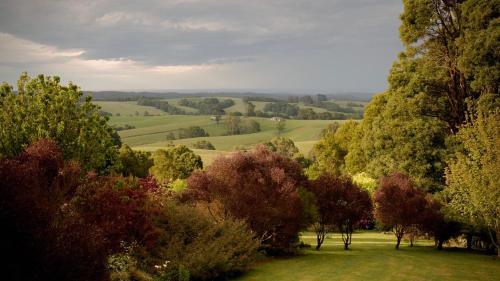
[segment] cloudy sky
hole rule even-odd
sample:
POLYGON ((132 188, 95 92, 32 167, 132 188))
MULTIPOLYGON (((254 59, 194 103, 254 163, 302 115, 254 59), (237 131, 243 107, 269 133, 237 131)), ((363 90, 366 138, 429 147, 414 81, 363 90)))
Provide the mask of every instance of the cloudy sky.
POLYGON ((359 91, 364 92, 377 92, 385 89, 387 72, 402 47, 398 37, 399 15, 403 7, 400 0, 154 0, 150 1, 118 0, 91 1, 87 0, 0 0, 0 80, 14 84, 21 71, 27 71, 33 75, 39 73, 58 75, 65 81, 73 81, 87 90, 237 89, 242 90, 291 91, 321 91, 327 93, 359 91))

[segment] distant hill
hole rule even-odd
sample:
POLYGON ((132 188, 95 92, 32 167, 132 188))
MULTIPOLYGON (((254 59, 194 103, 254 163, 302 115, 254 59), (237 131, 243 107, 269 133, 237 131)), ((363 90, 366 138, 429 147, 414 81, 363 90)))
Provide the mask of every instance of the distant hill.
MULTIPOLYGON (((131 100, 136 100, 143 97, 150 98, 171 98, 194 97, 215 97, 219 96, 232 97, 246 97, 244 96, 255 97, 270 98, 278 100, 285 100, 290 96, 302 96, 309 95, 314 96, 321 93, 305 93, 301 94, 297 93, 267 93, 245 92, 228 92, 222 91, 218 92, 212 91, 208 92, 153 92, 143 91, 139 92, 119 91, 87 91, 83 94, 92 96, 94 100, 122 101, 131 100)), ((349 93, 344 93, 324 94, 330 99, 335 99, 351 101, 369 101, 373 95, 373 93, 369 93, 355 92, 349 93)))

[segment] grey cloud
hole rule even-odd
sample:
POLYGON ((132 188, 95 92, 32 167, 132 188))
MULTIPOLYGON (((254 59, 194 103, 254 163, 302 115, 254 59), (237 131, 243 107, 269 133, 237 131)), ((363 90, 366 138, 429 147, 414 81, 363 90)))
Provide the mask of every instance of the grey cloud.
MULTIPOLYGON (((257 0, 224 0, 120 1, 116 0, 98 1, 79 0, 63 1, 43 1, 5 0, 0 3, 0 32, 11 34, 19 38, 63 49, 84 49, 83 59, 129 59, 149 65, 177 65, 231 63, 250 63, 258 61, 265 67, 265 61, 277 61, 274 57, 278 56, 280 61, 315 61, 318 53, 323 56, 317 65, 316 72, 331 71, 331 62, 344 61, 345 57, 361 57, 368 63, 377 63, 382 58, 388 61, 379 67, 384 78, 388 67, 401 47, 397 37, 398 17, 402 4, 396 0, 257 0), (351 54, 355 50, 359 54, 351 54)), ((385 79, 377 83, 373 83, 367 88, 379 88, 385 86, 385 79)), ((338 64, 338 68, 353 69, 353 66, 338 64)), ((327 85, 329 81, 324 81, 319 84, 327 85)))

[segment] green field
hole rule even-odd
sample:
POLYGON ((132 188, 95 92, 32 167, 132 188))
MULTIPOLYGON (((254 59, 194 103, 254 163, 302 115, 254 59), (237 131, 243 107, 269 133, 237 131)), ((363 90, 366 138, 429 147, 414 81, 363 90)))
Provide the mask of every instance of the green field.
POLYGON ((119 114, 122 116, 126 116, 135 115, 136 111, 142 116, 146 110, 149 114, 156 115, 163 115, 166 113, 162 111, 153 107, 143 106, 137 105, 137 102, 133 101, 93 101, 93 103, 98 105, 105 111, 110 113, 114 115, 119 114))
MULTIPOLYGON (((131 125, 136 128, 119 132, 122 142, 136 149, 154 151, 172 144, 181 144, 189 146, 200 140, 207 140, 215 146, 216 151, 204 150, 195 150, 202 158, 206 165, 210 164, 218 155, 226 155, 238 149, 249 148, 256 144, 268 141, 277 136, 276 121, 266 118, 251 117, 261 125, 261 131, 257 133, 241 135, 225 136, 227 130, 224 115, 218 125, 206 115, 169 115, 164 112, 153 107, 139 106, 133 101, 120 102, 110 101, 98 101, 96 102, 103 110, 114 114, 110 118, 110 124, 117 126, 131 125), (174 132, 192 126, 200 126, 211 136, 202 138, 196 138, 167 141, 166 137, 169 132, 174 132), (154 116, 144 116, 145 111, 154 116)), ((293 140, 303 154, 308 155, 314 144, 320 137, 321 131, 329 124, 336 122, 332 120, 287 120, 285 130, 282 135, 293 140)), ((236 103, 227 110, 229 112, 245 112, 245 106, 241 98, 230 98, 236 103)), ((196 110, 188 107, 183 107, 178 105, 180 98, 167 99, 170 104, 180 107, 187 112, 196 112, 196 110)), ((255 101, 256 110, 262 110, 267 102, 255 101)), ((319 108, 313 108, 318 113, 326 110, 319 108)), ((299 107, 308 108, 300 103, 299 107)), ((217 97, 222 100, 228 97, 217 97)))
MULTIPOLYGON (((339 235, 329 235, 320 251, 312 249, 305 251, 303 255, 287 258, 268 259, 257 263, 251 270, 235 280, 240 281, 281 281, 346 280, 350 281, 359 280, 402 280, 406 281, 429 280, 500 280, 500 260, 495 260, 494 257, 476 253, 470 253, 463 250, 454 249, 436 250, 431 241, 420 241, 412 248, 403 243, 400 251, 394 250, 395 236, 373 232, 354 233, 351 250, 345 251, 339 235)), ((315 237, 313 233, 305 233, 301 240, 315 246, 315 237)))

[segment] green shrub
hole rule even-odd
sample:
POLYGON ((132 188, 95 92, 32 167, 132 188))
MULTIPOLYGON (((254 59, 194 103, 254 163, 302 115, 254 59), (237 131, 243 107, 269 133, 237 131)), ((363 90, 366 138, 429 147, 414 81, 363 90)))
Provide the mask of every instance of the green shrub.
POLYGON ((153 275, 158 275, 158 268, 164 266, 158 280, 186 280, 186 276, 195 280, 212 280, 243 271, 255 258, 259 243, 248 229, 245 223, 229 219, 221 222, 215 222, 212 217, 202 213, 199 209, 185 205, 180 205, 167 201, 164 208, 156 221, 156 226, 159 231, 158 243, 149 249, 143 248, 136 248, 136 260, 141 261, 139 268, 153 275))
POLYGON ((194 147, 192 148, 200 149, 211 150, 215 150, 215 148, 211 142, 205 140, 201 140, 199 141, 198 141, 192 145, 194 147))

